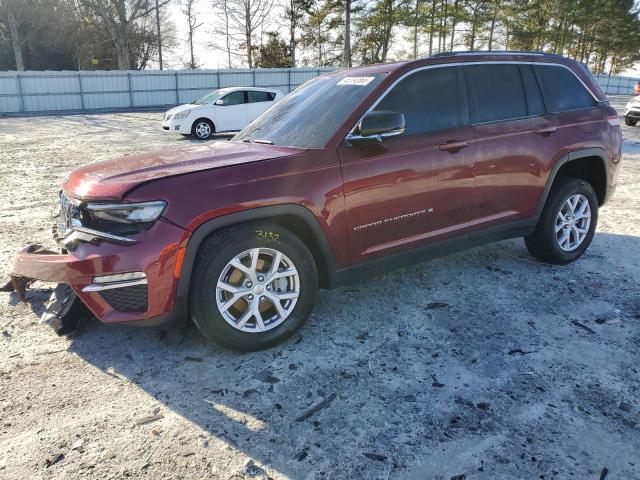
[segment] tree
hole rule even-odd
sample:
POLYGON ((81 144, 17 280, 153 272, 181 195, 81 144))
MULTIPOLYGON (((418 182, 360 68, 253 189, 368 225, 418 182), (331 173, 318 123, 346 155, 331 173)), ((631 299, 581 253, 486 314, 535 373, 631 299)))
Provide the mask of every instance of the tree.
POLYGON ((229 22, 232 31, 231 36, 236 35, 243 37, 243 43, 242 45, 246 52, 247 63, 249 68, 254 68, 253 54, 254 52, 254 44, 253 40, 256 33, 264 27, 267 17, 271 11, 275 0, 227 0, 226 5, 229 22))
POLYGON ((289 48, 291 59, 291 64, 294 68, 296 65, 296 51, 298 44, 298 34, 301 29, 302 25, 307 14, 312 7, 314 0, 285 0, 284 7, 284 13, 286 25, 289 37, 289 48))
POLYGON ((195 6, 196 0, 182 0, 180 7, 183 14, 187 17, 188 33, 188 40, 190 55, 190 60, 188 66, 189 69, 197 69, 197 62, 194 53, 194 35, 196 30, 204 24, 198 23, 196 10, 195 6))
MULTIPOLYGON (((150 0, 78 0, 80 4, 89 12, 99 17, 102 21, 106 29, 109 33, 115 46, 119 70, 125 70, 133 68, 131 60, 129 40, 135 25, 136 21, 148 16, 156 7, 152 4, 150 0)), ((159 8, 168 4, 169 0, 162 0, 159 4, 159 8)))
MULTIPOLYGON (((222 27, 218 27, 214 29, 214 34, 219 37, 223 37, 225 44, 224 50, 227 56, 227 68, 232 68, 232 45, 232 39, 231 35, 228 0, 213 0, 213 7, 219 11, 220 11, 224 20, 222 27)), ((219 48, 215 42, 209 44, 210 47, 215 48, 219 48)))
POLYGON ((343 47, 345 42, 341 37, 333 34, 340 28, 342 23, 341 16, 341 9, 338 13, 336 5, 330 1, 324 1, 313 5, 308 13, 308 20, 303 27, 303 34, 299 43, 304 47, 309 48, 313 51, 313 60, 312 64, 319 66, 333 66, 342 64, 344 52, 343 47))
POLYGON ((289 45, 283 40, 278 32, 267 32, 267 41, 258 48, 255 60, 255 66, 262 68, 288 68, 292 66, 292 57, 289 45))
POLYGON ((15 69, 22 72, 25 68, 22 53, 22 46, 20 38, 20 34, 18 24, 16 18, 20 9, 21 3, 20 1, 12 0, 3 0, 0 4, 0 12, 6 19, 6 27, 13 51, 15 63, 15 69))
POLYGON ((408 4, 408 0, 378 0, 361 18, 359 24, 361 31, 361 35, 358 44, 358 49, 362 56, 363 63, 379 63, 387 61, 390 48, 393 37, 393 30, 397 25, 401 18, 406 18, 406 9, 408 4))

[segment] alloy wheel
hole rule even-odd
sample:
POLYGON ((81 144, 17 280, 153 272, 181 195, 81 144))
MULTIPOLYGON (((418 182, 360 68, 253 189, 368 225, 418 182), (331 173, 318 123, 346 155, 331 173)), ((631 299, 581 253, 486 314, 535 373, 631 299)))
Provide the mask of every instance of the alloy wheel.
POLYGON ((558 245, 563 251, 571 252, 575 250, 582 244, 588 233, 591 223, 591 208, 588 200, 584 195, 578 194, 573 194, 564 203, 560 209, 556 218, 555 225, 556 238, 558 245))
POLYGON ((300 277, 293 263, 283 252, 270 248, 254 248, 238 254, 223 268, 216 286, 216 302, 219 311, 227 323, 237 330, 250 333, 259 333, 273 329, 289 318, 297 302, 300 292, 300 277))
POLYGON ((206 122, 200 122, 196 125, 195 130, 196 134, 200 139, 204 139, 208 138, 211 134, 211 129, 210 125, 206 122))

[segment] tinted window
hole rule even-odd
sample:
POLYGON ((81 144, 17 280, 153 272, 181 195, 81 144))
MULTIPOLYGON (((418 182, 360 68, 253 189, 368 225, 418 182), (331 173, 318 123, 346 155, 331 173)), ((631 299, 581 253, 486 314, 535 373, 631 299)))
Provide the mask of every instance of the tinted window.
POLYGON ((382 100, 374 110, 400 112, 404 114, 406 126, 405 134, 416 134, 456 127, 461 125, 460 104, 460 96, 458 86, 458 76, 455 68, 450 67, 423 70, 410 75, 398 83, 382 100))
POLYGON ((224 97, 223 96, 224 105, 226 106, 243 104, 245 103, 244 96, 245 92, 243 91, 238 91, 230 93, 229 94, 224 97))
POLYGON ((467 79, 472 85, 471 91, 475 92, 476 106, 477 111, 472 118, 475 123, 497 121, 527 116, 526 99, 518 65, 514 64, 488 64, 486 65, 476 65, 464 67, 467 73, 467 79))
POLYGON ((564 67, 535 65, 534 69, 539 81, 545 100, 548 110, 552 112, 590 108, 596 106, 596 101, 571 71, 564 67))
POLYGON ((248 91, 248 103, 268 102, 273 100, 274 96, 271 92, 254 91, 248 91))
POLYGON ((303 148, 322 148, 345 122, 349 117, 383 80, 384 74, 372 74, 349 76, 349 72, 340 72, 335 74, 318 77, 306 83, 287 95, 280 101, 271 106, 267 112, 250 124, 233 139, 237 141, 268 140, 277 145, 285 145, 303 148))
POLYGON ((527 109, 528 115, 540 115, 545 113, 545 109, 544 104, 538 83, 533 72, 531 65, 520 65, 520 71, 522 76, 527 104, 527 109))

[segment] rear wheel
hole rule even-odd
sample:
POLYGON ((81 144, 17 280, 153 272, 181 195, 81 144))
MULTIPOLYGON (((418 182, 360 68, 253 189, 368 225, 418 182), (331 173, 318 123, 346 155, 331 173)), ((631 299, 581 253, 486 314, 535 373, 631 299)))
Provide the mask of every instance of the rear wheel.
POLYGON ((206 140, 210 138, 215 132, 213 124, 210 120, 206 119, 199 119, 194 122, 192 129, 192 135, 201 140, 206 140))
POLYGON ((535 231, 531 236, 525 237, 525 244, 532 255, 546 262, 556 264, 567 264, 577 259, 586 251, 592 240, 596 229, 598 214, 598 202, 596 193, 592 186, 584 180, 575 178, 560 178, 553 186, 541 217, 535 231))
POLYGON ((197 258, 191 285, 190 299, 191 313, 194 322, 207 338, 225 347, 245 351, 260 350, 280 343, 297 331, 307 320, 313 307, 318 286, 317 270, 313 257, 305 244, 285 228, 271 224, 253 223, 231 227, 212 235, 201 248, 197 258))
POLYGON ((630 126, 634 126, 637 124, 637 120, 633 119, 629 117, 625 117, 625 125, 630 126))

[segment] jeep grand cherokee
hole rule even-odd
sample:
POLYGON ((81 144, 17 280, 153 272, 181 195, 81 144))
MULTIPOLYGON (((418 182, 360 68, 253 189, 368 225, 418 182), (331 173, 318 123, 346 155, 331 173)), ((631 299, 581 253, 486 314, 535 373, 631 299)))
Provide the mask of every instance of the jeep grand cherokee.
POLYGON ((379 271, 488 242, 523 236, 531 255, 550 263, 565 264, 580 258, 593 239, 599 209, 614 191, 621 154, 620 119, 584 65, 558 55, 485 53, 454 53, 410 62, 385 64, 335 72, 307 82, 259 117, 230 141, 117 159, 78 168, 65 180, 60 198, 62 208, 56 234, 62 253, 24 251, 15 258, 14 283, 37 279, 67 284, 98 319, 105 323, 157 324, 190 317, 208 338, 230 348, 248 350, 264 349, 291 336, 310 316, 317 290, 361 277, 365 271, 379 271))

